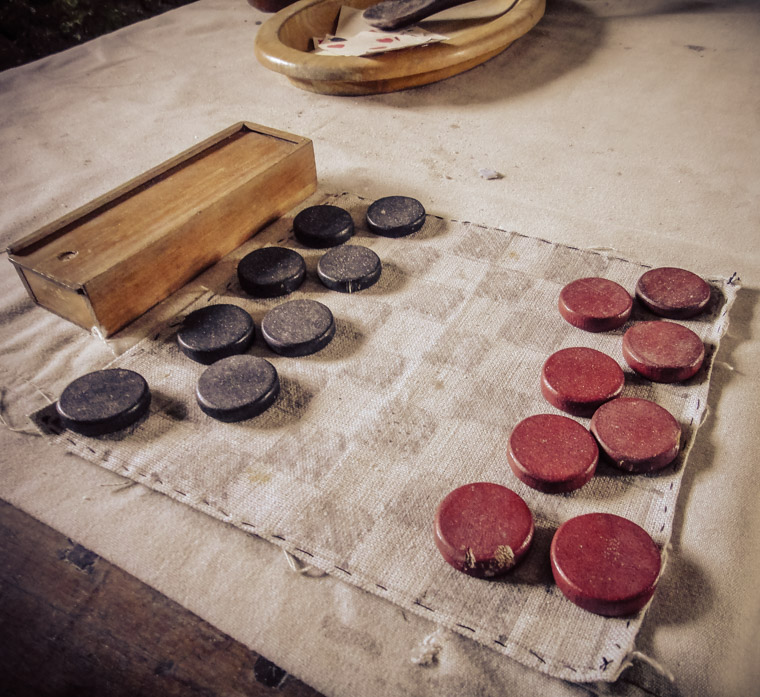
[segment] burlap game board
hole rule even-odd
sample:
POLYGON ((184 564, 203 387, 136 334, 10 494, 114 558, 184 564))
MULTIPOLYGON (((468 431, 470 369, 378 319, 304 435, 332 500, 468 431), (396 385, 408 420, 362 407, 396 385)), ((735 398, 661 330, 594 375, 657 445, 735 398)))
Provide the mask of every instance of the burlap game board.
MULTIPOLYGON (((204 416, 194 400, 194 386, 204 367, 187 359, 175 345, 180 316, 116 359, 111 366, 133 369, 146 377, 154 396, 149 417, 126 433, 99 438, 85 438, 56 428, 48 409, 36 416, 52 436, 81 456, 280 546, 305 562, 378 595, 550 675, 574 681, 614 680, 631 650, 644 613, 621 619, 602 618, 567 602, 553 582, 548 559, 550 539, 560 523, 583 512, 604 511, 625 516, 645 528, 664 550, 669 539, 682 471, 706 407, 710 370, 737 288, 733 279, 709 279, 714 293, 706 314, 685 323, 702 337, 707 347, 706 365, 695 378, 683 384, 657 385, 635 376, 624 363, 620 347, 624 329, 592 335, 564 323, 556 309, 558 291, 565 283, 584 276, 604 276, 633 291, 637 279, 648 267, 603 252, 574 249, 511 232, 430 215, 421 231, 407 238, 387 239, 370 234, 362 223, 369 201, 344 193, 326 201, 349 209, 358 227, 351 243, 369 246, 383 259, 383 275, 374 287, 351 295, 326 290, 316 278, 315 268, 322 251, 303 248, 292 236, 291 217, 282 218, 221 263, 230 269, 224 284, 202 295, 186 312, 208 303, 231 302, 251 312, 258 327, 265 312, 286 299, 253 300, 241 291, 234 273, 236 261, 253 248, 278 243, 299 250, 306 259, 310 277, 291 298, 314 298, 331 307, 338 329, 332 344, 315 355, 299 358, 277 357, 258 337, 251 353, 270 359, 279 372, 283 391, 272 409, 255 419, 229 425, 204 416), (651 398, 672 412, 685 432, 681 455, 663 471, 649 476, 625 475, 602 463, 594 479, 580 490, 564 495, 547 495, 528 488, 512 475, 505 457, 510 430, 528 415, 556 411, 541 398, 538 381, 542 364, 553 351, 570 346, 589 346, 607 352, 626 369, 625 395, 651 398), (536 537, 526 560, 502 581, 486 581, 465 576, 446 564, 433 544, 432 521, 437 504, 451 489, 472 481, 498 482, 522 495, 535 515, 536 537)), ((652 317, 636 306, 631 322, 652 317)))

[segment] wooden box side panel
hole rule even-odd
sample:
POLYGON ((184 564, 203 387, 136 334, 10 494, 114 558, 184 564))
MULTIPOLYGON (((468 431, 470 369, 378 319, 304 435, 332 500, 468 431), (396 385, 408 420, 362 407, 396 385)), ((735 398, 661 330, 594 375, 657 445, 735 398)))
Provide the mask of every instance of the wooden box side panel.
POLYGON ((135 255, 88 282, 86 289, 101 331, 107 336, 112 334, 177 290, 205 269, 239 246, 264 226, 284 214, 316 190, 317 181, 312 142, 307 141, 277 163, 204 210, 200 211, 183 225, 135 255))
POLYGON ((88 330, 97 325, 90 303, 83 290, 79 290, 66 287, 28 270, 17 268, 22 277, 28 291, 35 302, 56 314, 88 330))

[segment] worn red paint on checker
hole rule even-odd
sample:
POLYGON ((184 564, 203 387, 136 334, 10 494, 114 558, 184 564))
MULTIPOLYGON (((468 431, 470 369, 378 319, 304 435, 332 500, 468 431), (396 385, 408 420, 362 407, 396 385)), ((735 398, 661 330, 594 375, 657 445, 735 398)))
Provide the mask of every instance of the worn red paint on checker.
POLYGON ((608 459, 616 466, 626 471, 640 473, 650 472, 662 469, 675 459, 680 449, 681 427, 674 417, 666 409, 647 399, 621 397, 602 405, 594 414, 591 420, 590 429, 608 459))
POLYGON ((508 488, 495 483, 479 482, 465 485, 456 489, 447 495, 440 504, 435 514, 434 531, 435 542, 444 559, 456 569, 470 575, 485 578, 499 576, 507 572, 524 557, 531 545, 534 529, 533 517, 529 508, 520 496, 508 488))
POLYGON ((608 331, 623 326, 630 316, 633 303, 630 294, 620 285, 610 280, 597 277, 590 277, 576 280, 563 287, 558 298, 558 308, 562 317, 572 325, 589 332, 601 332, 608 331))
POLYGON ((556 408, 576 416, 590 416, 603 403, 620 395, 624 384, 624 373, 615 360, 603 353, 594 349, 582 347, 571 347, 556 352, 550 356, 544 364, 541 375, 541 392, 545 399, 556 408))
POLYGON ((654 593, 661 569, 661 556, 658 548, 647 532, 639 526, 623 517, 604 513, 592 513, 570 519, 559 527, 551 543, 550 556, 552 571, 558 587, 568 599, 583 609, 605 616, 623 616, 633 614, 645 606, 654 593))
POLYGON ((636 297, 646 307, 655 314, 672 319, 685 319, 701 313, 709 302, 711 293, 710 286, 699 276, 687 270, 674 267, 662 267, 648 271, 639 278, 636 288, 636 297))
POLYGON ((622 350, 625 360, 633 370, 652 381, 664 383, 669 383, 687 380, 696 374, 702 366, 705 355, 704 345, 699 337, 691 330, 680 324, 658 320, 638 323, 629 328, 623 336, 622 350))
POLYGON ((563 493, 579 489, 592 478, 596 469, 599 454, 596 442, 588 430, 579 423, 567 417, 551 414, 539 414, 524 419, 513 430, 510 436, 507 454, 509 464, 515 476, 530 487, 546 493, 563 493))

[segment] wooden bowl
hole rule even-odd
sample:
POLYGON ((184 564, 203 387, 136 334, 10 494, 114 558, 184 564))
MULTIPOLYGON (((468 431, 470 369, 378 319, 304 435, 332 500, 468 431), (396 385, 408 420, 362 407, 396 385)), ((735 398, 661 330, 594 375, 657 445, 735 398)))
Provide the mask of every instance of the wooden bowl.
POLYGON ((504 50, 510 43, 530 30, 544 14, 545 0, 515 0, 506 12, 498 16, 478 19, 430 23, 431 30, 449 37, 447 41, 364 57, 325 56, 310 52, 312 37, 320 37, 334 31, 341 4, 362 10, 374 4, 376 0, 301 0, 278 12, 261 26, 255 42, 256 57, 265 67, 285 75, 296 87, 321 94, 356 95, 383 93, 431 83, 461 73, 482 63, 504 50))

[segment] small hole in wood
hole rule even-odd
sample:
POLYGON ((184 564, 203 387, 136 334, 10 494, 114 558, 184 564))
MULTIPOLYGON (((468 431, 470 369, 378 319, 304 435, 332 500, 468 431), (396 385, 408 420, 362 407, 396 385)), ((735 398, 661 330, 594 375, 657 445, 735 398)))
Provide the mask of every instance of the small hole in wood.
POLYGON ((60 261, 68 261, 74 258, 78 253, 78 251, 65 251, 58 254, 57 259, 60 261))

